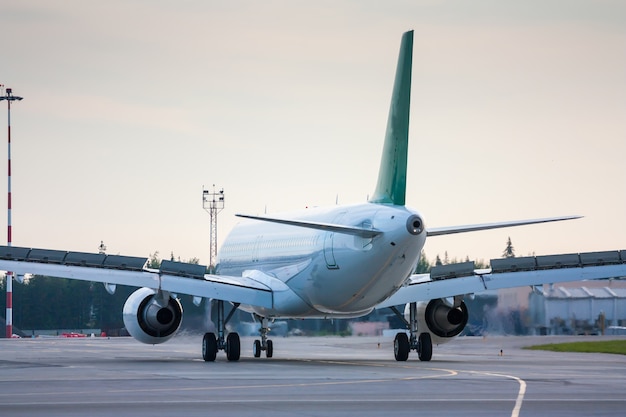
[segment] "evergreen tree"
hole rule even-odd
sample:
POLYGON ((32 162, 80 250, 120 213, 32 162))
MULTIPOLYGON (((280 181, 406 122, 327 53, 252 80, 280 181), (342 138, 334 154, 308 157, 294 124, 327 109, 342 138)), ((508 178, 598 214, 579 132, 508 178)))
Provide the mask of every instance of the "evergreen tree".
POLYGON ((156 251, 155 252, 150 254, 149 256, 149 260, 146 267, 154 269, 158 269, 160 268, 161 260, 159 257, 159 253, 160 252, 156 251))
POLYGON ((502 256, 504 258, 510 258, 515 257, 515 253, 514 248, 512 244, 511 239, 512 238, 508 237, 505 250, 503 251, 502 256))
POLYGON ((475 261, 475 269, 486 269, 490 267, 489 263, 484 261, 484 259, 480 259, 475 261))
POLYGON ((424 251, 423 249, 420 256, 420 259, 417 265, 415 272, 417 274, 426 273, 430 271, 430 264, 428 260, 424 251))

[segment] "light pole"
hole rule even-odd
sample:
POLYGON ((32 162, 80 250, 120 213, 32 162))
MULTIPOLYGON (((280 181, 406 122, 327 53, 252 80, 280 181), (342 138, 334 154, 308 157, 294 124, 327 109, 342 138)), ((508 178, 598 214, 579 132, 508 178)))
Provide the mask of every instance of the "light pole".
MULTIPOLYGON (((23 99, 22 97, 14 96, 11 88, 6 88, 6 94, 0 97, 0 101, 6 100, 8 105, 8 179, 7 222, 7 246, 11 247, 12 243, 11 208, 11 139, 11 119, 10 115, 11 111, 11 101, 19 101, 23 99)), ((6 275, 6 337, 11 338, 13 334, 12 311, 12 287, 13 273, 8 271, 6 275)))
POLYGON ((210 256, 209 269, 211 274, 215 273, 215 263, 217 256, 217 215, 224 209, 225 197, 223 188, 221 188, 216 192, 214 184, 212 189, 214 190, 210 191, 203 188, 203 207, 210 215, 210 256))

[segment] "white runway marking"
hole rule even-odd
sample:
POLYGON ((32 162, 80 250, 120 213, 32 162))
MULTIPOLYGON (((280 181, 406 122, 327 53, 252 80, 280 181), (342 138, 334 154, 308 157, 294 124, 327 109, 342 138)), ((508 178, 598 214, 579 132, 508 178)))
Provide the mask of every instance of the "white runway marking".
POLYGON ((520 378, 512 375, 500 374, 487 372, 473 371, 467 371, 465 372, 475 373, 483 375, 493 376, 506 378, 516 380, 519 385, 519 389, 515 404, 510 417, 519 417, 519 415, 524 397, 526 392, 526 382, 520 378))

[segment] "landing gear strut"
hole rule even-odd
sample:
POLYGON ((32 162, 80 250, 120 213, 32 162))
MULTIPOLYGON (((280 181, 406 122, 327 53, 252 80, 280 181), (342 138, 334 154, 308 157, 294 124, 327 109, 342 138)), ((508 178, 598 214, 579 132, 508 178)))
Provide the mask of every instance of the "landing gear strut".
POLYGON ((202 354, 204 361, 215 361, 218 350, 225 350, 228 361, 238 361, 240 358, 240 338, 237 332, 229 333, 225 338, 225 327, 239 306, 236 302, 226 318, 224 318, 224 300, 217 300, 218 317, 217 322, 217 336, 213 333, 205 333, 202 345, 202 354))
POLYGON ((269 325, 269 319, 255 315, 255 319, 259 320, 261 324, 260 332, 261 340, 255 340, 253 346, 253 353, 255 358, 259 358, 261 356, 261 352, 265 350, 266 358, 272 358, 273 354, 273 344, 272 340, 269 340, 267 336, 270 330, 269 325))
POLYGON ((418 358, 422 361, 430 361, 432 357, 432 342, 430 333, 425 332, 418 335, 417 307, 417 303, 414 302, 409 304, 409 321, 407 322, 403 315, 394 307, 391 307, 392 311, 404 321, 409 330, 409 334, 403 332, 396 334, 394 341, 394 356, 397 361, 406 361, 411 350, 416 350, 418 354, 418 358))

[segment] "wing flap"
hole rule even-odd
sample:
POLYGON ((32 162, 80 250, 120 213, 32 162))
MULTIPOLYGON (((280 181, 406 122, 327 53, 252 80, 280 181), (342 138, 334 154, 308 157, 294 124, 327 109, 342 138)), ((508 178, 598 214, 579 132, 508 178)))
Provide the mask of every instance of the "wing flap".
POLYGON ((273 293, 271 289, 249 278, 237 277, 230 277, 215 275, 205 275, 205 279, 201 280, 169 275, 163 275, 161 278, 161 289, 172 292, 181 293, 208 298, 230 301, 252 306, 258 306, 268 308, 273 308, 273 293))

